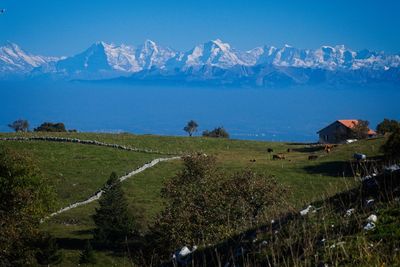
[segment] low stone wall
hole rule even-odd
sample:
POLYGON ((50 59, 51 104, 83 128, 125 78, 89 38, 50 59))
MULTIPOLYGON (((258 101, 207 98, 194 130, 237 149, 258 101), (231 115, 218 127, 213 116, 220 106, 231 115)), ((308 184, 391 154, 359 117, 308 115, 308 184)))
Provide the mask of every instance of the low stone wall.
MULTIPOLYGON (((87 199, 83 201, 74 203, 55 212, 40 221, 42 222, 52 217, 69 210, 80 206, 88 204, 100 198, 104 192, 103 189, 100 189, 87 199)), ((160 162, 173 160, 180 159, 180 157, 171 157, 169 158, 159 158, 155 159, 150 162, 146 163, 142 166, 135 170, 119 178, 121 182, 147 169, 152 167, 160 162)))
MULTIPOLYGON (((123 145, 106 143, 94 140, 83 140, 76 138, 55 137, 49 136, 37 136, 35 137, 10 137, 0 138, 0 141, 42 141, 59 142, 76 143, 89 145, 93 145, 107 147, 130 151, 157 154, 172 155, 176 155, 177 153, 164 152, 156 150, 147 149, 141 148, 135 148, 123 145)), ((179 152, 180 155, 183 152, 179 152)))

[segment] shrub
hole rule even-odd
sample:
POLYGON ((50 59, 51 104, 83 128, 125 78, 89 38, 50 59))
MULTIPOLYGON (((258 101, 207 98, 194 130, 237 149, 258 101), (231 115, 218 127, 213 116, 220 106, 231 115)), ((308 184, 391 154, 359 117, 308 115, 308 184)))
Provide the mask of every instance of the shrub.
POLYGON ((223 138, 229 138, 229 133, 222 127, 217 127, 211 131, 205 130, 202 135, 205 137, 223 138))
POLYGON ((43 179, 39 170, 33 163, 29 156, 4 148, 0 146, 0 266, 29 266, 35 263, 35 253, 37 250, 36 242, 40 237, 39 227, 40 219, 44 217, 50 210, 53 202, 54 196, 47 182, 43 179))
POLYGON ((382 122, 377 125, 377 133, 382 134, 394 132, 400 129, 400 124, 398 121, 394 120, 390 120, 385 118, 382 122))
POLYGON ((82 264, 95 264, 97 261, 95 257, 95 255, 92 247, 89 240, 86 241, 85 247, 80 256, 79 263, 82 264))
POLYGON ((382 151, 384 152, 385 156, 389 158, 390 159, 400 159, 400 129, 397 129, 396 131, 391 134, 386 142, 382 147, 382 151))
POLYGON ((36 132, 66 132, 66 129, 64 124, 62 123, 56 123, 47 122, 43 123, 38 127, 33 130, 36 132))
POLYGON ((161 195, 169 201, 167 207, 158 219, 153 230, 159 238, 164 250, 173 249, 179 246, 191 244, 202 245, 212 244, 257 225, 272 213, 269 207, 283 205, 283 199, 287 191, 277 183, 271 176, 258 174, 250 170, 243 171, 228 175, 218 170, 216 166, 214 157, 201 154, 196 154, 184 157, 184 168, 177 176, 166 182, 161 195))

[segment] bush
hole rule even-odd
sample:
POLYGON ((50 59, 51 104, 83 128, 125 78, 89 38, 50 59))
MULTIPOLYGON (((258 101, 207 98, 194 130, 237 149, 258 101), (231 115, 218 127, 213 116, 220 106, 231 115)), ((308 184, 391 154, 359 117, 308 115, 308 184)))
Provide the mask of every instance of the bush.
POLYGON ((62 254, 58 247, 58 246, 54 237, 47 233, 48 234, 43 234, 38 243, 37 248, 38 246, 38 251, 36 254, 36 258, 38 263, 42 265, 59 264, 62 260, 62 254))
POLYGON ((400 159, 400 129, 397 129, 396 131, 391 134, 386 142, 382 147, 382 150, 387 158, 392 159, 400 159))
POLYGON ((36 242, 40 237, 39 224, 41 219, 50 211, 53 202, 54 196, 46 180, 43 179, 38 169, 33 163, 29 156, 4 148, 0 146, 0 266, 31 266, 36 262, 35 253, 37 250, 36 242))
POLYGON ((162 249, 167 249, 166 253, 179 246, 192 244, 204 246, 216 243, 235 234, 255 226, 264 221, 267 215, 273 215, 272 206, 278 207, 284 203, 283 197, 287 197, 285 189, 278 184, 271 176, 258 174, 250 170, 243 171, 228 175, 218 170, 215 163, 215 158, 204 154, 197 154, 184 157, 184 169, 174 178, 166 182, 161 195, 169 201, 166 208, 157 221, 153 231, 158 238, 157 243, 162 245, 162 249))
POLYGON ((38 127, 33 130, 36 132, 66 132, 66 129, 64 124, 62 123, 56 123, 47 122, 43 123, 38 127))
POLYGON ((222 138, 229 138, 229 133, 222 127, 218 127, 211 131, 206 130, 204 131, 203 132, 203 137, 207 137, 222 138))
POLYGON ((390 120, 385 118, 382 122, 377 125, 377 133, 381 134, 390 133, 394 132, 400 129, 400 124, 398 121, 394 120, 390 120))
POLYGON ((95 264, 97 261, 95 257, 95 255, 92 247, 89 240, 86 241, 85 247, 80 256, 79 263, 82 264, 95 264))

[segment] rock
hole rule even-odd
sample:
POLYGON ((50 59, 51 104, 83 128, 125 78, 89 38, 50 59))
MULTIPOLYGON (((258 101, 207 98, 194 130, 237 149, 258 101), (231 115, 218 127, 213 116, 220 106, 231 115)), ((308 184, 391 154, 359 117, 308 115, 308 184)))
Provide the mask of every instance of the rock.
POLYGON ((313 207, 314 206, 310 205, 305 209, 300 211, 300 215, 303 216, 307 215, 313 208, 313 207))
POLYGON ((373 199, 368 199, 366 202, 366 206, 370 207, 371 206, 375 203, 375 200, 373 199))
POLYGON ((368 222, 370 223, 366 223, 368 224, 364 226, 364 230, 369 231, 369 230, 373 230, 376 226, 375 223, 371 222, 368 222))
POLYGON ((349 217, 354 213, 355 209, 353 208, 349 209, 346 211, 345 217, 349 217))
POLYGON ((367 219, 367 222, 371 222, 376 223, 377 221, 377 216, 375 214, 371 214, 367 219))

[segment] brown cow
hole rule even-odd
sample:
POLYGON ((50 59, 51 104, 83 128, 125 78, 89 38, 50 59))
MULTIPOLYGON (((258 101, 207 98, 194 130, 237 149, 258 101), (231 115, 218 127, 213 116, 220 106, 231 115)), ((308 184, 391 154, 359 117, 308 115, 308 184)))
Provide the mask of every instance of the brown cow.
POLYGON ((327 144, 326 146, 325 144, 324 151, 327 153, 331 153, 329 152, 333 149, 334 145, 330 144, 327 144))
POLYGON ((285 159, 285 155, 283 154, 274 154, 273 156, 273 160, 281 160, 285 159))

